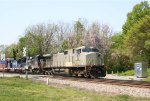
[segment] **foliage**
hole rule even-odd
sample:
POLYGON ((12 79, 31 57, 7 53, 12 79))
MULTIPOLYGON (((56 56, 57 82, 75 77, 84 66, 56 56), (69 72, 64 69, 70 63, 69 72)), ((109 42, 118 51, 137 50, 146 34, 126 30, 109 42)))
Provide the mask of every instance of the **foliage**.
POLYGON ((80 91, 74 88, 70 88, 62 85, 60 86, 58 85, 54 87, 52 86, 48 86, 44 84, 34 82, 30 80, 21 79, 17 77, 18 78, 0 78, 0 96, 0 100, 5 101, 80 101, 84 100, 89 101, 102 101, 100 100, 109 101, 137 101, 137 99, 144 100, 149 100, 149 98, 139 98, 131 97, 127 95, 114 95, 114 94, 110 96, 105 94, 99 94, 82 91, 80 91))
POLYGON ((92 25, 86 25, 86 20, 82 19, 78 19, 72 26, 74 27, 69 27, 72 25, 69 25, 62 23, 57 24, 51 23, 46 24, 42 23, 43 24, 38 24, 31 26, 28 27, 25 31, 25 35, 21 37, 20 38, 18 44, 19 51, 21 57, 22 53, 23 47, 27 46, 28 48, 28 54, 29 56, 33 56, 39 54, 47 54, 56 53, 62 51, 63 51, 66 49, 74 48, 85 45, 86 46, 92 46, 97 48, 102 52, 100 53, 105 54, 107 53, 110 46, 110 39, 109 34, 111 34, 111 30, 108 25, 103 25, 105 24, 100 25, 97 21, 97 23, 92 23, 92 25), (90 34, 90 36, 87 35, 90 34))
POLYGON ((76 47, 78 47, 82 46, 82 37, 84 30, 84 25, 80 22, 82 21, 77 20, 79 21, 76 21, 75 25, 74 23, 74 29, 76 36, 75 34, 76 43, 76 47))
POLYGON ((147 71, 148 73, 148 77, 143 80, 147 81, 150 81, 150 67, 147 71))
POLYGON ((111 47, 108 53, 105 58, 105 63, 107 66, 108 73, 110 71, 118 72, 117 71, 119 72, 124 71, 125 71, 129 69, 132 69, 133 67, 133 66, 130 60, 130 55, 125 48, 122 47, 124 47, 123 42, 123 35, 120 31, 120 33, 117 33, 112 36, 111 41, 111 47))
POLYGON ((56 34, 56 33, 58 29, 57 25, 53 24, 36 24, 38 25, 31 26, 27 28, 25 32, 25 36, 21 37, 19 40, 19 47, 22 51, 23 47, 28 47, 28 55, 33 56, 38 54, 51 53, 52 51, 51 47, 53 42, 54 34, 56 34))
POLYGON ((122 32, 118 32, 120 33, 115 33, 111 38, 111 44, 112 42, 111 47, 111 48, 116 49, 124 47, 123 46, 123 36, 122 32))
POLYGON ((69 48, 69 44, 68 40, 64 40, 62 44, 62 49, 65 50, 69 48))
POLYGON ((150 61, 150 55, 149 57, 150 51, 150 45, 149 47, 150 39, 150 15, 148 16, 146 16, 133 26, 128 33, 130 34, 126 37, 126 43, 128 47, 132 53, 134 57, 135 61, 148 61, 146 60, 150 61))
POLYGON ((13 58, 13 48, 15 50, 17 54, 16 53, 17 57, 19 57, 18 50, 18 45, 16 44, 12 44, 9 46, 5 47, 4 51, 6 59, 7 58, 10 57, 8 58, 13 58))
POLYGON ((127 14, 127 19, 125 23, 122 28, 123 30, 123 34, 128 34, 128 30, 129 32, 130 30, 134 25, 135 24, 139 21, 144 17, 147 15, 150 15, 150 7, 148 3, 148 1, 144 1, 139 4, 136 4, 133 8, 133 10, 127 14))
POLYGON ((87 31, 84 37, 84 40, 83 41, 85 46, 91 46, 95 47, 100 51, 103 56, 105 56, 108 52, 110 48, 111 42, 111 36, 112 32, 111 28, 107 25, 98 23, 99 22, 94 22, 89 26, 89 30, 88 28, 87 31))
POLYGON ((149 38, 150 30, 150 25, 149 21, 150 17, 150 6, 147 1, 143 1, 145 2, 141 2, 141 3, 134 6, 132 11, 128 13, 126 22, 125 23, 123 26, 123 36, 124 42, 123 40, 124 47, 130 55, 131 60, 134 64, 134 62, 145 61, 150 61, 150 58, 148 54, 150 53, 150 50, 148 49, 149 45, 149 41, 150 37, 149 38))
POLYGON ((141 3, 134 6, 132 11, 127 14, 127 19, 125 23, 122 28, 123 29, 122 33, 117 33, 112 36, 111 41, 111 47, 107 55, 106 60, 105 62, 109 70, 117 71, 115 70, 121 71, 125 71, 129 69, 132 69, 135 62, 148 61, 149 61, 150 64, 150 55, 149 57, 150 51, 150 6, 147 1, 143 1, 145 2, 141 2, 141 3))
POLYGON ((106 59, 105 63, 107 66, 107 70, 109 71, 113 71, 115 72, 120 71, 118 72, 127 71, 128 69, 132 69, 133 67, 132 63, 131 63, 129 55, 125 53, 122 49, 112 49, 109 54, 108 53, 106 57, 105 61, 106 59))

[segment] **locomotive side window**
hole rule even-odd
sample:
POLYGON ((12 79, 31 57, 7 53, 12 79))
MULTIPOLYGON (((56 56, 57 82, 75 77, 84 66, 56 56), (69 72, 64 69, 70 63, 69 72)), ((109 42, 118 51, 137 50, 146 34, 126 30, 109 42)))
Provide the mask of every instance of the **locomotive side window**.
POLYGON ((90 52, 92 50, 89 48, 84 48, 83 47, 82 52, 90 52))
POLYGON ((84 48, 83 47, 82 52, 100 52, 95 48, 84 48))
POLYGON ((78 54, 82 53, 81 52, 81 49, 79 49, 75 52, 78 54))
POLYGON ((67 55, 68 53, 68 51, 66 51, 65 50, 64 55, 67 55))
POLYGON ((99 50, 95 48, 93 48, 92 47, 91 52, 99 52, 99 50))
POLYGON ((82 52, 86 52, 88 51, 84 48, 83 50, 82 48, 82 52))

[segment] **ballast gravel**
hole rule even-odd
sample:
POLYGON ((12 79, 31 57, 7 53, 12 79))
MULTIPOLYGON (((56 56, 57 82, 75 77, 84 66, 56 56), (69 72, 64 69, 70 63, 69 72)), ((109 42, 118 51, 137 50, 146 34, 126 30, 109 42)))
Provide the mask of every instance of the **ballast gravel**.
POLYGON ((109 93, 122 94, 126 94, 131 96, 140 97, 150 97, 150 89, 144 88, 129 87, 125 86, 119 86, 115 85, 103 84, 90 83, 77 81, 63 80, 59 79, 49 78, 48 80, 49 82, 47 83, 52 84, 59 84, 66 85, 71 87, 75 87, 81 89, 85 89, 85 90, 97 92, 101 93, 105 92, 103 93, 109 93))

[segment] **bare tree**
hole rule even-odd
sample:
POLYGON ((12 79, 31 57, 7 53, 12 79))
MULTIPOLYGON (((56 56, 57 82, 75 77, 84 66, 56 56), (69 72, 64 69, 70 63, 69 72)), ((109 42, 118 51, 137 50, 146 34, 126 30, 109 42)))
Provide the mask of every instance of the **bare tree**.
POLYGON ((92 46, 95 47, 100 50, 102 54, 106 54, 106 53, 109 49, 110 45, 110 41, 111 43, 110 39, 112 32, 112 31, 108 25, 102 24, 101 25, 97 22, 93 22, 95 23, 92 23, 92 25, 88 27, 87 31, 84 37, 84 45, 88 46, 92 46))

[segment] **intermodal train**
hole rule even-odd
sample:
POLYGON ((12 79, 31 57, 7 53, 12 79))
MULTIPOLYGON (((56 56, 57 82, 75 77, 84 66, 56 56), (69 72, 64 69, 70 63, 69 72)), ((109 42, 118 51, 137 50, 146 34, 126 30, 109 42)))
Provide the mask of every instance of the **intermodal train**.
POLYGON ((28 69, 32 70, 32 73, 37 74, 41 74, 41 73, 45 74, 49 74, 58 73, 67 72, 69 75, 74 76, 93 77, 91 78, 105 77, 106 75, 106 71, 105 67, 103 63, 103 56, 96 48, 92 47, 89 47, 83 46, 81 47, 65 50, 66 51, 62 52, 55 54, 50 54, 38 55, 33 58, 29 63, 28 61, 28 69))

